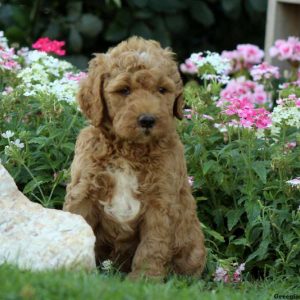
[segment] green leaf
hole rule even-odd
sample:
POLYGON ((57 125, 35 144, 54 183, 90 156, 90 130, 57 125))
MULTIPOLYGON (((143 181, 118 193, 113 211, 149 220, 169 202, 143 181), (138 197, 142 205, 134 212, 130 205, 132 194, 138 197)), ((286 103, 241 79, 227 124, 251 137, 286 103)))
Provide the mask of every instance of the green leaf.
POLYGON ((68 42, 69 40, 69 46, 72 51, 77 53, 81 51, 82 47, 82 42, 83 44, 82 38, 78 31, 73 27, 72 27, 70 31, 69 37, 68 42))
POLYGON ((151 0, 150 2, 149 0, 148 6, 156 12, 173 13, 177 13, 178 11, 179 10, 185 8, 186 6, 185 2, 180 0, 151 0))
POLYGON ((8 38, 12 40, 22 40, 24 36, 24 30, 19 27, 15 26, 11 26, 6 29, 5 33, 8 38))
POLYGON ((39 137, 35 137, 31 139, 30 140, 29 142, 30 144, 33 143, 41 145, 45 145, 50 142, 49 141, 50 139, 48 137, 41 136, 39 137))
POLYGON ((89 59, 86 56, 78 54, 79 55, 68 55, 66 58, 66 60, 70 62, 76 66, 78 68, 82 70, 88 69, 87 68, 89 59))
POLYGON ((48 180, 40 176, 38 176, 34 178, 36 179, 34 180, 32 180, 28 182, 25 186, 23 190, 23 193, 29 193, 33 191, 39 186, 43 184, 44 183, 52 181, 48 179, 48 180))
POLYGON ((30 21, 29 20, 29 14, 28 10, 21 6, 14 6, 13 11, 13 18, 17 26, 18 25, 19 27, 23 27, 27 26, 30 21))
POLYGON ((247 214, 248 219, 250 223, 250 224, 255 221, 260 214, 261 209, 259 204, 258 201, 254 201, 246 200, 245 203, 245 207, 247 214))
POLYGON ((78 1, 74 1, 76 2, 68 2, 67 5, 67 15, 68 21, 73 22, 74 22, 79 19, 80 16, 82 11, 82 2, 78 1))
POLYGON ((265 240, 263 239, 268 239, 270 235, 270 222, 266 220, 264 220, 262 224, 263 226, 263 234, 262 239, 265 240))
POLYGON ((165 18, 165 22, 168 29, 171 32, 175 34, 181 33, 188 29, 188 22, 184 15, 182 14, 177 14, 175 15, 167 15, 165 18))
POLYGON ((245 239, 247 238, 239 238, 241 239, 237 239, 230 242, 235 245, 240 245, 247 246, 248 244, 247 240, 245 239))
POLYGON ((244 209, 235 209, 231 210, 226 213, 227 221, 227 225, 229 230, 230 230, 236 225, 244 211, 244 209))
POLYGON ((250 3, 254 10, 258 11, 259 12, 265 12, 267 8, 267 0, 249 0, 250 3))
POLYGON ((147 11, 145 10, 136 10, 138 11, 134 11, 134 17, 135 19, 139 19, 143 20, 153 18, 153 12, 152 12, 148 10, 147 11))
POLYGON ((57 39, 59 36, 61 32, 61 29, 59 23, 55 22, 50 22, 50 23, 45 31, 44 30, 43 36, 46 36, 50 38, 51 39, 57 39))
POLYGON ((260 244, 257 250, 255 251, 250 255, 248 257, 246 261, 247 262, 248 262, 257 258, 257 260, 263 260, 266 256, 270 242, 269 240, 263 240, 260 244))
POLYGON ((211 236, 217 240, 223 243, 225 242, 224 237, 220 234, 212 229, 208 227, 202 223, 203 230, 207 236, 208 235, 211 236))
MULTIPOLYGON (((13 23, 12 17, 13 15, 13 10, 14 6, 9 4, 4 4, 6 5, 1 4, 3 5, 0 5, 0 17, 1 23, 5 25, 6 26, 12 25, 13 23)), ((6 28, 5 33, 7 30, 6 28)))
POLYGON ((203 164, 203 170, 202 168, 203 174, 204 175, 206 175, 210 170, 216 163, 215 161, 211 160, 208 161, 203 164))
POLYGON ((201 144, 196 144, 194 148, 194 156, 196 159, 200 156, 201 152, 201 147, 202 149, 201 144))
POLYGON ((166 28, 164 21, 162 17, 160 17, 153 20, 152 21, 152 26, 154 27, 153 34, 153 38, 159 41, 163 47, 171 46, 171 40, 170 33, 166 28))
POLYGON ((222 2, 221 0, 222 6, 225 12, 230 12, 234 10, 238 7, 240 6, 241 2, 241 0, 222 0, 222 2))
POLYGON ((265 166, 264 162, 260 161, 255 161, 254 163, 253 161, 252 168, 256 173, 259 177, 261 181, 265 184, 266 183, 267 171, 266 167, 265 166))
POLYGON ((144 38, 148 39, 152 38, 152 33, 150 29, 145 23, 140 21, 135 23, 134 24, 130 31, 130 35, 133 35, 140 36, 144 38))
POLYGON ((84 35, 88 37, 94 37, 98 35, 102 30, 103 28, 103 23, 101 19, 96 16, 92 14, 83 14, 80 20, 79 26, 78 28, 80 32, 84 35))
POLYGON ((143 8, 147 5, 148 1, 149 0, 128 0, 129 3, 137 7, 142 8, 143 8))
POLYGON ((215 20, 214 16, 211 10, 205 2, 196 0, 191 1, 190 12, 193 18, 198 22, 206 27, 209 27, 214 24, 215 20))
POLYGON ((115 22, 111 23, 107 30, 105 34, 105 38, 107 41, 116 42, 117 42, 125 38, 128 34, 128 28, 124 27, 124 26, 115 22))

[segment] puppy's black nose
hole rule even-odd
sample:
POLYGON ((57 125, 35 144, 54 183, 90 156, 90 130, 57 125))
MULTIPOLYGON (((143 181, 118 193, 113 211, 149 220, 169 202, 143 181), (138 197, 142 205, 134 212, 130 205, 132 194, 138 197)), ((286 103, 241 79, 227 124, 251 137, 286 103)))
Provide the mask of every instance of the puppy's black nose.
POLYGON ((155 117, 153 115, 147 114, 142 114, 138 119, 138 123, 139 123, 141 127, 148 129, 153 127, 155 123, 155 117))

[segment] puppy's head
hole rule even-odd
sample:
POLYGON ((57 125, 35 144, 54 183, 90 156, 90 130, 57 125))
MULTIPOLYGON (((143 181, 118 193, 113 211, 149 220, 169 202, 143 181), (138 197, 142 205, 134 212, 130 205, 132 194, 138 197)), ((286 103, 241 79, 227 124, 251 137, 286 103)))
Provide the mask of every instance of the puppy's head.
POLYGON ((162 49, 157 42, 149 41, 134 37, 109 50, 107 54, 98 54, 90 63, 88 75, 82 83, 78 95, 78 99, 81 109, 94 126, 98 127, 106 123, 118 137, 126 140, 144 143, 153 140, 161 138, 175 131, 174 117, 181 119, 183 106, 182 89, 182 82, 176 64, 173 59, 173 53, 166 49, 162 49))

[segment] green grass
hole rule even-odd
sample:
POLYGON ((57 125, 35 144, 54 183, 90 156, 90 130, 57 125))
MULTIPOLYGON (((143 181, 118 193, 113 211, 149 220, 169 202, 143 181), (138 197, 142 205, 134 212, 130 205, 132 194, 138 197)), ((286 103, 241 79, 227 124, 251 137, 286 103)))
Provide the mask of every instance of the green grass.
POLYGON ((225 285, 201 280, 192 280, 188 278, 180 278, 172 277, 165 283, 154 283, 142 281, 136 282, 132 282, 125 279, 118 275, 106 275, 95 272, 89 274, 77 271, 55 271, 39 272, 21 271, 14 267, 5 265, 0 267, 0 300, 27 299, 41 299, 45 300, 60 299, 64 300, 69 299, 75 300, 80 299, 88 300, 99 299, 117 300, 120 299, 128 300, 135 299, 151 299, 160 300, 169 299, 174 300, 178 299, 182 300, 199 299, 221 299, 236 300, 253 299, 257 300, 262 299, 273 299, 275 294, 284 295, 300 295, 300 285, 297 278, 279 278, 275 280, 268 280, 225 285))

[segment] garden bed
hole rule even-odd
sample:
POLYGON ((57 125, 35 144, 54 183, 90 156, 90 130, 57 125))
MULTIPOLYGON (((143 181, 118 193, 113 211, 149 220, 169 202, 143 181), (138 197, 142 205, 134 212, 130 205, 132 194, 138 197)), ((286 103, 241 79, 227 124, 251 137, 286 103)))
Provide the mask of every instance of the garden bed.
MULTIPOLYGON (((262 62, 265 53, 254 45, 239 45, 236 50, 224 52, 221 56, 215 53, 195 53, 180 68, 187 75, 184 91, 186 102, 185 118, 178 126, 178 131, 185 146, 191 185, 197 202, 198 213, 206 238, 208 261, 204 276, 207 281, 220 281, 228 284, 239 283, 252 295, 260 294, 248 283, 241 283, 244 279, 279 278, 278 276, 298 276, 300 263, 300 191, 300 76, 299 72, 300 42, 296 37, 283 41, 279 41, 270 49, 273 56, 289 62, 292 69, 288 72, 262 62)), ((48 40, 42 40, 34 46, 42 51, 10 48, 5 37, 0 34, 0 156, 1 162, 13 176, 20 190, 32 200, 51 208, 61 208, 65 194, 65 187, 69 177, 69 167, 72 160, 76 136, 87 123, 79 111, 75 99, 79 80, 86 75, 69 63, 45 53, 45 48, 60 55, 61 44, 53 44, 48 40), (49 43, 53 47, 47 48, 44 43, 49 43)), ((14 269, 3 267, 0 276, 9 276, 12 283, 20 282, 18 294, 22 288, 22 274, 29 280, 50 280, 68 275, 74 278, 75 291, 82 291, 76 280, 88 285, 89 280, 97 282, 103 279, 130 290, 134 284, 111 278, 104 278, 91 275, 60 273, 45 273, 41 276, 29 273, 19 273, 14 269)), ((176 295, 185 292, 192 297, 210 285, 195 281, 190 287, 185 289, 185 283, 172 278, 169 284, 160 287, 163 294, 176 295), (176 285, 184 287, 178 292, 176 285)), ((153 285, 136 285, 137 294, 146 286, 151 293, 157 293, 153 285)), ((273 285, 270 280, 265 285, 273 285)), ((10 285, 6 281, 7 291, 10 285)), ((223 286, 216 285, 216 290, 223 286)))

